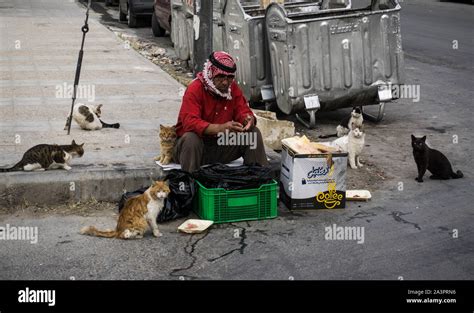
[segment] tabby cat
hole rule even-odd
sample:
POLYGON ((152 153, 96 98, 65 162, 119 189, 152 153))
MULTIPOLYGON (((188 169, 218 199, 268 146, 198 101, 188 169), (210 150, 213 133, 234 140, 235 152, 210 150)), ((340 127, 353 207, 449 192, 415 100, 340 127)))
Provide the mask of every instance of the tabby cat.
POLYGON ((446 156, 439 151, 428 147, 426 143, 426 136, 418 138, 411 134, 413 153, 418 171, 418 176, 414 179, 419 182, 423 182, 423 177, 427 169, 433 174, 429 177, 432 179, 440 179, 444 180, 452 178, 455 179, 463 177, 463 174, 459 169, 455 174, 450 163, 446 156))
POLYGON ((177 138, 176 130, 175 126, 164 126, 160 124, 160 130, 159 134, 160 140, 160 155, 154 159, 164 165, 171 163, 173 160, 173 149, 175 145, 177 138))
POLYGON ((110 238, 131 239, 142 238, 149 225, 155 237, 162 236, 158 228, 156 220, 159 213, 164 208, 164 201, 170 192, 168 184, 164 181, 155 181, 143 194, 130 198, 126 202, 120 213, 115 230, 109 230, 101 231, 92 226, 85 227, 81 230, 81 234, 102 237, 110 238))
POLYGON ((0 172, 23 171, 36 171, 60 168, 67 170, 71 169, 69 162, 75 157, 82 157, 84 152, 83 145, 85 144, 77 145, 73 139, 71 145, 58 145, 42 144, 34 146, 25 152, 21 160, 11 168, 0 168, 0 172))
MULTIPOLYGON (((73 114, 73 118, 82 129, 87 130, 99 130, 103 128, 121 128, 119 123, 112 124, 108 124, 104 122, 100 119, 101 115, 101 111, 102 103, 97 106, 88 104, 77 103, 74 107, 73 114)), ((68 119, 65 126, 65 131, 69 125, 69 119, 68 119)))

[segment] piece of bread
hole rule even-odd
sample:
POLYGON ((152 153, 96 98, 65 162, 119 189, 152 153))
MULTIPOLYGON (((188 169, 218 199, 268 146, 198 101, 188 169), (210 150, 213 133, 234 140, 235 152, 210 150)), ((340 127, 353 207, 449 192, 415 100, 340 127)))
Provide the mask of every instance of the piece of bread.
POLYGON ((338 151, 337 149, 332 147, 328 146, 318 143, 316 143, 312 142, 311 145, 315 148, 323 152, 324 153, 333 153, 338 151))

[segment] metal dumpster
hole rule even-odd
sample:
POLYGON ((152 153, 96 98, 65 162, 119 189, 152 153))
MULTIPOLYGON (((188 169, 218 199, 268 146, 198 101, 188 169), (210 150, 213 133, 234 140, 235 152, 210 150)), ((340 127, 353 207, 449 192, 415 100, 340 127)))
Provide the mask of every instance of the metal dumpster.
MULTIPOLYGON (((225 4, 222 8, 222 17, 224 37, 223 47, 237 60, 237 66, 236 79, 244 94, 249 101, 261 101, 261 88, 272 84, 270 61, 265 28, 265 9, 260 7, 260 0, 249 1, 227 0, 225 4)), ((284 2, 284 8, 290 8, 294 6, 309 8, 315 6, 315 2, 310 1, 295 0, 284 2)))
MULTIPOLYGON (((259 0, 247 1, 232 0, 213 0, 213 50, 222 50, 230 52, 236 58, 238 66, 237 78, 247 98, 258 101, 260 96, 260 90, 254 87, 270 83, 270 64, 268 58, 267 43, 264 30, 264 17, 265 11, 259 8, 259 0), (251 52, 248 47, 252 49, 252 62, 247 62, 251 52), (248 16, 247 11, 251 12, 250 14, 259 16, 254 17, 248 16), (257 72, 251 71, 251 68, 257 69, 257 72)), ((172 16, 172 24, 171 39, 174 45, 177 56, 182 60, 192 60, 193 46, 194 41, 193 24, 194 15, 193 0, 172 0, 171 4, 172 16)))
MULTIPOLYGON (((265 86, 271 85, 271 71, 269 54, 265 28, 265 9, 260 7, 260 0, 213 0, 213 50, 223 50, 228 52, 236 58, 238 69, 236 79, 248 100, 256 102, 261 100, 261 89, 265 86)), ((194 10, 193 6, 194 0, 171 0, 172 22, 171 39, 174 45, 177 56, 183 61, 192 61, 194 37, 193 28, 194 10)), ((304 7, 307 11, 316 5, 314 1, 302 0, 289 0, 284 3, 285 8, 295 6, 304 7)))
POLYGON ((273 3, 266 10, 266 27, 271 63, 273 87, 278 106, 284 113, 288 114, 306 109, 312 114, 311 119, 314 124, 314 107, 309 107, 305 98, 317 96, 319 101, 317 109, 330 110, 346 107, 369 105, 392 100, 390 89, 392 85, 402 84, 404 79, 404 62, 401 42, 400 25, 400 7, 397 0, 373 0, 369 7, 361 9, 351 9, 350 5, 344 6, 331 5, 330 1, 322 0, 320 9, 309 13, 297 7, 286 7, 273 3))
POLYGON ((237 65, 236 79, 244 94, 248 100, 257 101, 260 99, 260 86, 271 84, 271 73, 267 47, 267 43, 265 31, 265 11, 260 9, 259 0, 242 2, 238 0, 228 0, 226 9, 223 15, 224 31, 227 51, 235 58, 237 65))
MULTIPOLYGON (((194 0, 171 0, 171 39, 174 45, 175 51, 178 57, 179 58, 184 61, 192 61, 194 37, 193 23, 194 17, 194 0)), ((224 50, 222 37, 223 35, 221 26, 221 7, 226 0, 213 0, 213 8, 214 12, 213 17, 213 50, 224 50)))
POLYGON ((194 13, 193 0, 171 0, 171 39, 174 45, 176 55, 182 60, 186 61, 192 59, 193 47, 193 19, 194 13))

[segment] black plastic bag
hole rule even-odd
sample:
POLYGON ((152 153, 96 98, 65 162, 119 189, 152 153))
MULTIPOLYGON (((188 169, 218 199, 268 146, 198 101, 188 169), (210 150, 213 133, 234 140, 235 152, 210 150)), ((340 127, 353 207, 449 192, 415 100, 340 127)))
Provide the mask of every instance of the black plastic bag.
POLYGON ((120 212, 123 208, 124 207, 127 200, 135 196, 137 196, 142 194, 150 187, 144 187, 132 192, 125 192, 122 196, 118 204, 118 211, 120 212))
MULTIPOLYGON (((196 193, 195 182, 190 174, 181 170, 171 170, 164 180, 167 180, 170 188, 170 193, 165 200, 164 208, 160 212, 157 218, 157 222, 162 222, 169 221, 187 216, 192 209, 194 197, 196 193)), ((127 200, 132 197, 143 194, 149 187, 143 187, 135 191, 124 193, 121 198, 118 205, 119 212, 122 210, 127 200)))
POLYGON ((245 165, 234 167, 221 164, 212 164, 203 166, 198 170, 193 173, 193 177, 197 180, 204 186, 207 188, 223 188, 227 190, 233 190, 259 188, 263 184, 271 183, 273 178, 272 169, 270 166, 250 165, 245 165))
POLYGON ((187 216, 193 208, 193 202, 196 191, 195 183, 193 177, 187 172, 180 170, 171 170, 165 178, 168 182, 171 191, 166 200, 165 208, 159 213, 157 220, 159 222, 167 221, 187 216))

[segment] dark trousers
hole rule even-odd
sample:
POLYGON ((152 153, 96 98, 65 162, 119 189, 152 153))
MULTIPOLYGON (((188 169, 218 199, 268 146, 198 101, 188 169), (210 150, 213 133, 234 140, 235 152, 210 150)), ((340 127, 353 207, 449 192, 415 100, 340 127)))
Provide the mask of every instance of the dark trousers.
POLYGON ((201 138, 193 132, 186 132, 178 140, 173 152, 173 158, 175 162, 180 164, 183 171, 192 172, 198 169, 202 165, 216 163, 221 163, 226 164, 241 157, 244 159, 244 164, 251 164, 256 163, 264 166, 268 164, 267 160, 262 136, 260 130, 256 127, 249 131, 256 134, 256 148, 249 145, 219 145, 216 138, 201 138))

